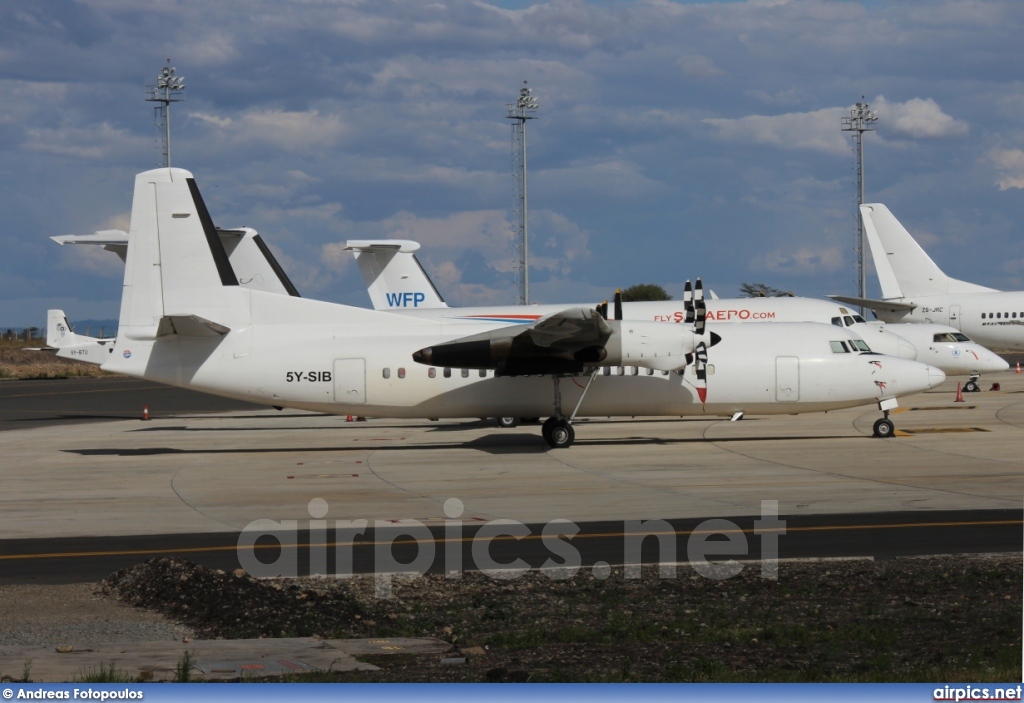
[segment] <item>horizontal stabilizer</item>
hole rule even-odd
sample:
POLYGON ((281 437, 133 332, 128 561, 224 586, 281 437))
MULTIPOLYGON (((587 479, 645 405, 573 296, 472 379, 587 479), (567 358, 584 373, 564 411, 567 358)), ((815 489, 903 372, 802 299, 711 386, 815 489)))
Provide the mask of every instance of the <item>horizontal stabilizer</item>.
POLYGON ((915 304, 898 302, 837 295, 828 295, 827 297, 834 300, 856 306, 860 306, 879 311, 889 311, 893 312, 914 310, 917 306, 915 304))
POLYGON ((387 239, 389 240, 350 240, 346 242, 345 251, 374 252, 386 252, 391 251, 403 253, 412 253, 420 249, 420 243, 408 240, 387 239))
POLYGON ((175 334, 185 337, 211 337, 222 336, 230 332, 230 328, 196 315, 188 316, 169 316, 161 318, 157 336, 164 336, 175 334))
POLYGON ((128 240, 128 233, 121 230, 102 230, 89 235, 63 235, 50 237, 53 241, 62 246, 66 244, 84 244, 101 246, 106 250, 115 253, 124 261, 126 260, 128 240))

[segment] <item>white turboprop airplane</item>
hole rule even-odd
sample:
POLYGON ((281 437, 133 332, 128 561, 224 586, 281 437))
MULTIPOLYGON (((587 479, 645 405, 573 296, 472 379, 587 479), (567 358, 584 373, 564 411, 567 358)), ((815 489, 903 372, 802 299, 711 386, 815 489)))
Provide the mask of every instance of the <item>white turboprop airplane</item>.
MULTIPOLYGON (((166 167, 137 175, 117 339, 102 369, 267 405, 333 413, 405 418, 480 417, 514 412, 518 416, 552 415, 542 430, 550 447, 568 447, 575 440, 571 420, 579 411, 589 415, 676 415, 731 416, 739 413, 790 414, 876 404, 886 414, 897 405, 897 397, 930 389, 946 378, 941 370, 918 362, 859 351, 863 342, 842 328, 818 324, 726 325, 706 330, 698 299, 694 325, 669 325, 639 321, 607 321, 595 309, 567 308, 522 325, 480 320, 419 319, 242 287, 190 172, 166 167), (616 368, 616 374, 596 381, 601 366, 616 368)), ((894 427, 887 417, 875 422, 875 435, 890 436, 894 427)))
MULTIPOLYGON (((705 303, 707 321, 735 322, 758 321, 829 323, 849 329, 868 343, 872 352, 921 361, 940 368, 949 376, 972 376, 967 385, 977 388, 976 380, 979 374, 1006 371, 1009 367, 1005 360, 957 330, 943 325, 925 325, 868 323, 863 317, 831 301, 794 297, 709 299, 705 303)), ((415 256, 421 245, 411 240, 353 240, 346 243, 346 249, 353 251, 374 308, 411 315, 461 319, 482 319, 528 322, 564 307, 558 305, 452 308, 446 304, 415 256)), ((688 320, 686 293, 683 301, 636 302, 615 303, 615 319, 682 323, 688 320)))
MULTIPOLYGON (((1002 358, 949 326, 868 323, 860 316, 835 303, 818 299, 785 298, 706 299, 707 320, 730 322, 742 321, 823 322, 849 328, 868 343, 872 351, 924 362, 942 369, 949 376, 971 376, 964 390, 977 390, 978 375, 1006 370, 1009 366, 1002 358)), ((523 307, 449 308, 415 256, 420 244, 407 240, 367 240, 347 242, 347 248, 353 251, 375 310, 452 318, 526 323, 575 304, 523 307)), ((216 230, 242 287, 296 296, 300 295, 258 233, 249 227, 216 230)), ((620 319, 684 322, 686 317, 685 305, 679 301, 623 303, 620 319)), ((60 244, 98 244, 125 259, 129 234, 117 229, 86 235, 67 235, 51 238, 60 244)), ((47 340, 58 356, 90 361, 104 355, 88 349, 90 337, 47 340)), ((94 345, 109 351, 109 345, 98 339, 94 345)), ((63 311, 50 311, 51 317, 64 318, 63 311)))
POLYGON ((1000 291, 949 277, 941 270, 885 206, 880 204, 865 204, 860 210, 882 294, 882 300, 865 299, 843 296, 828 296, 833 299, 872 308, 879 318, 891 322, 948 324, 986 346, 1001 349, 1024 350, 1024 291, 1000 291))

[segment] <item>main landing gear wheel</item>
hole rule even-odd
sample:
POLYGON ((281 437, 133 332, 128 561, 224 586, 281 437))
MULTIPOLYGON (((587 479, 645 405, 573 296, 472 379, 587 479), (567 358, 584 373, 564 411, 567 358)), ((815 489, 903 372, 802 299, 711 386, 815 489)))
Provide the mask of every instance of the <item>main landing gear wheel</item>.
POLYGON ((976 381, 970 380, 964 384, 963 388, 963 392, 967 392, 971 393, 981 391, 976 381))
POLYGON ((519 425, 519 418, 515 417, 497 417, 496 422, 497 426, 503 428, 513 428, 519 425))
POLYGON ((567 448, 573 444, 575 437, 575 433, 573 427, 567 420, 553 417, 548 419, 544 424, 542 428, 542 433, 545 440, 551 448, 567 448))
POLYGON ((892 436, 894 432, 894 424, 887 418, 880 418, 873 424, 873 431, 874 437, 883 438, 887 438, 892 436))

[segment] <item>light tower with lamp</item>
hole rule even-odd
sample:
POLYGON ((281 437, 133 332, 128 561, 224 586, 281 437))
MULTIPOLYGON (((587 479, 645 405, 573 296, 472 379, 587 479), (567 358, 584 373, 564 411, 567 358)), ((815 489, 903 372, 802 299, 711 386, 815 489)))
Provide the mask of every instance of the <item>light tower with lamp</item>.
MULTIPOLYGON (((878 119, 862 96, 862 102, 858 102, 850 111, 850 115, 841 119, 841 130, 845 132, 851 132, 854 139, 854 149, 857 161, 858 200, 856 217, 858 225, 857 246, 858 262, 859 297, 863 299, 867 297, 865 255, 866 245, 864 227, 859 207, 865 202, 863 133, 867 131, 874 131, 874 125, 878 119)), ((862 306, 861 313, 866 312, 862 306)))
POLYGON ((529 289, 529 274, 528 270, 529 260, 527 202, 528 198, 527 179, 527 152, 526 121, 537 117, 538 103, 525 79, 516 103, 506 105, 508 119, 512 120, 512 146, 513 172, 517 187, 518 242, 517 247, 520 258, 520 276, 517 285, 520 289, 519 303, 527 306, 530 302, 529 289))
POLYGON ((170 103, 184 100, 184 78, 176 75, 176 68, 171 66, 168 58, 167 64, 158 75, 155 84, 147 86, 147 96, 146 101, 159 103, 155 108, 155 120, 162 137, 162 151, 163 161, 162 166, 171 167, 170 103))

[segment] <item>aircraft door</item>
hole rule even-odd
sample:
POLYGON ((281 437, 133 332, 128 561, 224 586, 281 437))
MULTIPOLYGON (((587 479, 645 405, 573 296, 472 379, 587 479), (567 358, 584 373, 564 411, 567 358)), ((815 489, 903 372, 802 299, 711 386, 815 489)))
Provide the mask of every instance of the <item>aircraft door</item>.
POLYGON ((352 404, 364 404, 366 400, 365 359, 359 358, 357 359, 339 359, 334 361, 333 373, 334 391, 334 399, 335 403, 352 404))
POLYGON ((799 357, 781 356, 776 358, 776 402, 795 402, 799 400, 799 357))
POLYGON ((961 305, 951 305, 949 309, 949 326, 956 328, 957 330, 961 330, 960 313, 961 305))

